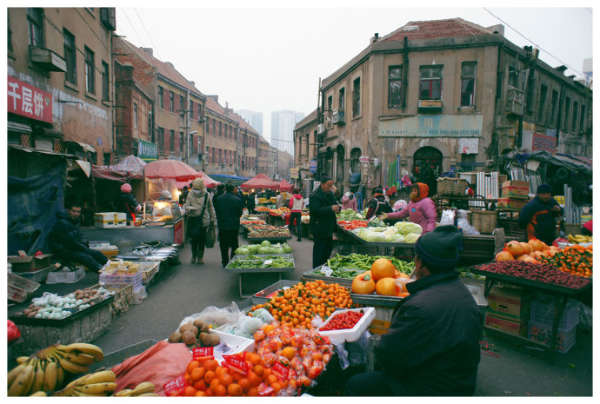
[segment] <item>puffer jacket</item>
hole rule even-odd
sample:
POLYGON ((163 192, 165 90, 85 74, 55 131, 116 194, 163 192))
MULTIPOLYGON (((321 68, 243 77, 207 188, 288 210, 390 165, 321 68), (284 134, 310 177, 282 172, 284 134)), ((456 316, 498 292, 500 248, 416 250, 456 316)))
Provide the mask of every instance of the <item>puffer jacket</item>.
POLYGON ((409 202, 407 207, 398 212, 390 213, 387 216, 388 219, 398 219, 408 217, 411 222, 418 224, 423 228, 423 234, 435 230, 437 214, 435 204, 430 198, 426 197, 417 202, 409 202))
POLYGON ((202 220, 202 227, 208 227, 210 223, 214 224, 216 220, 216 215, 212 200, 206 191, 191 190, 188 194, 184 206, 186 213, 189 217, 197 217, 201 214, 205 202, 205 198, 208 198, 206 208, 202 220))
POLYGON ((304 207, 304 200, 301 194, 294 194, 289 203, 289 207, 291 210, 291 212, 301 212, 304 207))
POLYGON ((47 239, 49 249, 54 253, 59 254, 67 254, 74 251, 83 251, 87 249, 87 244, 82 235, 78 224, 73 222, 67 212, 57 212, 57 220, 47 239))

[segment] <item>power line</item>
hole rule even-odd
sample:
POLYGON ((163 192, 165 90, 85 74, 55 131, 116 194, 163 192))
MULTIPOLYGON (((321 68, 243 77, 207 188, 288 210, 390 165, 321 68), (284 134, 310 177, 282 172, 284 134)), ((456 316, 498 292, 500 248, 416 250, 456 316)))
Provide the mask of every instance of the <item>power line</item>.
POLYGON ((141 23, 144 30, 148 36, 152 45, 152 46, 155 50, 157 49, 152 37, 149 31, 146 27, 145 24, 142 19, 136 8, 133 9, 133 10, 141 23))
POLYGON ((570 69, 582 76, 584 76, 584 74, 569 65, 543 48, 539 45, 534 42, 521 33, 505 21, 493 13, 487 8, 483 7, 484 10, 504 24, 515 32, 527 41, 529 42, 562 64, 566 66, 570 69))
POLYGON ((143 37, 139 34, 137 30, 133 24, 127 13, 126 13, 124 8, 122 9, 121 9, 123 13, 128 21, 130 25, 136 34, 142 41, 143 43, 143 37))

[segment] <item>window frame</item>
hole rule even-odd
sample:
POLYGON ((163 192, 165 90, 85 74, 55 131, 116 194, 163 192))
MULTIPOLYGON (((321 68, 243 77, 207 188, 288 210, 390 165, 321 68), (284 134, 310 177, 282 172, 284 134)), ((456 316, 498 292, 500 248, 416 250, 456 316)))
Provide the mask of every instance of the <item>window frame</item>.
POLYGON ((184 133, 185 132, 181 131, 179 133, 180 139, 179 137, 180 142, 179 146, 180 146, 179 150, 182 155, 183 155, 184 149, 184 144, 185 140, 184 137, 184 133))
POLYGON ((353 79, 352 84, 353 82, 352 89, 352 113, 353 119, 361 116, 361 86, 362 84, 360 76, 353 79))
POLYGON ((67 29, 63 28, 63 55, 65 59, 67 70, 65 73, 65 81, 77 86, 77 55, 76 40, 74 35, 67 29), (69 42, 72 38, 72 43, 69 42))
POLYGON ((586 111, 586 105, 582 103, 580 106, 580 116, 579 133, 585 133, 586 127, 586 119, 585 115, 586 111))
POLYGON ((569 97, 565 97, 565 104, 564 119, 562 125, 562 130, 564 131, 568 131, 571 105, 571 98, 569 97))
POLYGON ((555 125, 556 121, 556 116, 559 99, 559 94, 557 90, 553 89, 551 93, 551 109, 550 120, 549 125, 551 126, 555 125))
POLYGON ((159 150, 164 150, 165 148, 165 130, 164 128, 159 126, 158 129, 158 136, 159 150))
POLYGON ((402 106, 402 88, 403 82, 402 77, 403 69, 403 65, 389 65, 388 68, 388 109, 401 108, 402 106), (396 84, 399 83, 400 85, 397 95, 392 95, 392 84, 396 84), (399 70, 399 77, 392 78, 391 74, 392 70, 399 70), (396 96, 398 97, 397 103, 393 102, 396 96))
POLYGON ((152 143, 154 144, 156 139, 155 138, 155 134, 152 127, 152 112, 151 110, 148 114, 148 135, 152 143))
POLYGON ((101 77, 102 81, 102 100, 105 101, 109 101, 110 99, 110 86, 109 65, 103 59, 101 62, 103 69, 101 77))
POLYGON ((537 121, 540 122, 545 122, 544 118, 545 116, 546 100, 547 96, 548 88, 545 84, 541 83, 540 88, 540 93, 538 105, 538 114, 537 121))
POLYGON ((578 102, 574 100, 573 103, 573 112, 571 120, 571 130, 573 133, 577 133, 578 116, 579 108, 579 104, 578 102))
MULTIPOLYGON (((476 107, 476 102, 475 102, 477 86, 476 87, 477 79, 477 61, 463 61, 461 64, 461 82, 460 93, 461 91, 460 100, 460 107, 476 107), (468 104, 463 103, 466 93, 463 88, 463 83, 467 80, 472 80, 472 88, 471 93, 470 100, 468 104), (465 66, 472 66, 473 70, 472 75, 468 75, 465 71, 465 66)), ((441 85, 440 87, 440 100, 441 98, 441 85)))
POLYGON ((179 107, 181 111, 176 111, 179 112, 184 112, 186 108, 185 105, 185 100, 184 96, 180 94, 179 97, 179 107))
POLYGON ((174 104, 175 100, 175 95, 173 91, 169 91, 169 103, 170 103, 169 107, 169 111, 171 112, 175 112, 175 108, 174 104))
POLYGON ((86 93, 91 94, 96 94, 95 87, 95 53, 88 47, 84 45, 85 63, 85 84, 86 93))
POLYGON ((136 129, 138 128, 138 106, 136 102, 133 102, 133 128, 136 129))
POLYGON ((159 105, 161 109, 165 109, 164 106, 164 90, 162 86, 158 86, 158 93, 159 101, 159 105))
POLYGON ((27 25, 29 40, 29 44, 36 47, 43 48, 45 47, 45 43, 44 20, 45 16, 43 8, 27 8, 27 17, 28 27, 27 25), (39 38, 35 39, 34 36, 34 28, 37 28, 39 38))
POLYGON ((174 152, 175 144, 175 132, 172 128, 170 131, 169 146, 169 150, 170 152, 174 152))
POLYGON ((345 87, 341 87, 338 91, 338 111, 340 112, 344 112, 345 110, 345 87))
POLYGON ((442 100, 443 82, 443 65, 420 65, 419 68, 419 100, 442 100), (424 82, 429 82, 429 95, 427 98, 423 98, 422 94, 423 90, 423 86, 422 86, 424 82), (423 77, 423 73, 429 69, 432 73, 435 69, 439 71, 439 77, 433 77, 433 73, 431 77, 423 77), (432 85, 437 81, 439 81, 439 98, 435 98, 433 95, 434 90, 432 85))

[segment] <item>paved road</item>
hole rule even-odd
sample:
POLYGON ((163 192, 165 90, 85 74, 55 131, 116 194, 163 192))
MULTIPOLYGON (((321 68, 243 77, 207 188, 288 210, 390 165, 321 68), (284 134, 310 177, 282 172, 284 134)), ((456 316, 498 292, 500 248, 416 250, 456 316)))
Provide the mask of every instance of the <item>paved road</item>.
MULTIPOLYGON (((125 313, 114 319, 109 332, 95 341, 108 354, 145 340, 159 340, 169 336, 185 316, 198 312, 210 305, 225 307, 235 300, 242 307, 250 303, 245 299, 239 299, 237 278, 221 268, 218 247, 207 250, 204 266, 190 265, 190 252, 187 246, 180 254, 182 263, 161 274, 159 279, 148 289, 148 297, 142 304, 133 306, 125 313)), ((592 333, 579 332, 577 345, 567 354, 541 352, 518 346, 512 340, 494 335, 484 335, 484 339, 495 346, 495 354, 482 353, 476 395, 485 396, 529 395, 536 396, 592 396, 592 333)), ((290 244, 294 250, 297 270, 284 278, 299 279, 301 274, 310 268, 312 259, 312 242, 308 240, 299 243, 292 239, 290 244)), ((256 275, 254 280, 245 281, 245 293, 257 291, 276 281, 275 275, 256 275)))

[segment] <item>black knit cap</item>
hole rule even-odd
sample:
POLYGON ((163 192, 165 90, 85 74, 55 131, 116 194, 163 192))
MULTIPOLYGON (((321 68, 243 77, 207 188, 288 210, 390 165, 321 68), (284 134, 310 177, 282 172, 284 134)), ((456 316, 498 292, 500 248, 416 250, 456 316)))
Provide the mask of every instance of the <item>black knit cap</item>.
POLYGON ((537 190, 537 194, 546 193, 551 193, 551 189, 550 185, 546 184, 542 184, 538 186, 537 190))
POLYGON ((450 271, 455 267, 459 260, 463 247, 463 235, 461 230, 454 226, 450 225, 436 227, 434 231, 422 235, 418 240, 415 247, 417 254, 428 268, 435 271, 450 271))

